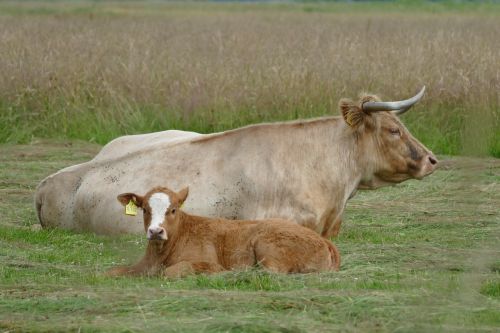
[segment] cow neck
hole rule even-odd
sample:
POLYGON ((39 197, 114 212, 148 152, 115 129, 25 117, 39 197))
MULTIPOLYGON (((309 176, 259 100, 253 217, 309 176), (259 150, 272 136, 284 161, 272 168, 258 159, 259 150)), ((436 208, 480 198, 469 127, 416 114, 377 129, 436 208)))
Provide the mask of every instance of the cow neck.
POLYGON ((358 189, 373 189, 373 187, 360 184, 363 183, 371 183, 375 175, 377 169, 381 162, 378 161, 379 157, 382 153, 379 149, 376 143, 377 138, 374 138, 372 129, 365 127, 355 135, 354 134, 355 142, 353 147, 356 151, 355 162, 358 167, 359 172, 358 189))
MULTIPOLYGON (((360 164, 360 152, 358 144, 358 138, 351 128, 346 125, 342 118, 338 117, 331 117, 328 121, 318 122, 313 122, 304 128, 307 137, 319 148, 316 154, 308 154, 314 160, 309 162, 318 167, 317 177, 321 177, 316 182, 322 186, 322 191, 335 197, 345 197, 343 205, 355 190, 360 182, 362 175, 362 168, 360 164)), ((335 203, 336 206, 341 203, 335 203)))
POLYGON ((317 160, 315 165, 319 165, 320 170, 316 173, 320 179, 315 180, 315 203, 319 209, 318 211, 319 215, 315 226, 315 230, 323 235, 327 235, 336 222, 341 217, 348 199, 354 195, 361 179, 361 167, 359 164, 359 150, 357 144, 358 139, 350 127, 348 127, 342 119, 338 118, 329 125, 327 130, 323 129, 325 134, 320 134, 310 133, 312 138, 316 137, 326 149, 324 150, 323 155, 316 156, 317 160))

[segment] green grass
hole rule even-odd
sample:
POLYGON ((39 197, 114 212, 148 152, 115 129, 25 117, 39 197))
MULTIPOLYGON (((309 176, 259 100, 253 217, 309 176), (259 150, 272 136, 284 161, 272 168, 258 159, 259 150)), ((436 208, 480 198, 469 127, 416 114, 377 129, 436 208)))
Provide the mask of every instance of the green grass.
POLYGON ((341 272, 287 276, 252 270, 211 275, 200 275, 178 280, 154 278, 105 278, 102 273, 115 265, 135 262, 142 254, 145 244, 143 235, 110 237, 73 233, 61 230, 43 230, 38 227, 32 203, 33 189, 41 178, 65 166, 88 160, 98 151, 99 145, 73 141, 42 141, 31 145, 1 145, 0 153, 0 328, 5 331, 40 332, 69 331, 131 332, 165 330, 176 332, 330 332, 335 331, 422 332, 437 331, 460 332, 495 332, 500 326, 500 252, 498 245, 500 234, 500 161, 495 159, 445 158, 441 170, 422 181, 409 181, 394 187, 360 193, 349 202, 340 236, 335 241, 342 255, 341 272))
POLYGON ((263 1, 247 2, 230 1, 221 3, 216 1, 191 1, 187 2, 179 1, 121 1, 63 0, 25 1, 21 4, 12 0, 2 1, 0 13, 7 14, 24 15, 83 14, 106 15, 155 15, 176 14, 184 12, 222 12, 235 13, 249 11, 296 12, 312 13, 316 12, 327 13, 390 13, 411 13, 420 12, 438 14, 454 12, 463 13, 478 12, 496 16, 500 11, 494 1, 430 1, 420 0, 348 2, 350 1, 300 0, 267 2, 263 1))

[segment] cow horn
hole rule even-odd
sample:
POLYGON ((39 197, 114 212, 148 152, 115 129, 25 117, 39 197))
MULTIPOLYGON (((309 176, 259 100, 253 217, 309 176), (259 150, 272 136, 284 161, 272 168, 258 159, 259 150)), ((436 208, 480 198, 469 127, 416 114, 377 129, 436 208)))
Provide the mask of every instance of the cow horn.
POLYGON ((383 111, 392 111, 395 115, 400 115, 408 110, 416 103, 421 99, 425 91, 425 85, 419 93, 412 97, 406 100, 401 101, 387 102, 366 102, 362 104, 363 111, 368 113, 372 112, 383 111))

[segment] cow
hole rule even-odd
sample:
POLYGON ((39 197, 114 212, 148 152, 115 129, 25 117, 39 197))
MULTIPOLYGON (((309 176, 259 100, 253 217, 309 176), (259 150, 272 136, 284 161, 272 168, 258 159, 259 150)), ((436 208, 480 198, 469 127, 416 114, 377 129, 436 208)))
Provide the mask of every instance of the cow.
MULTIPOLYGON (((312 119, 252 125, 219 133, 196 135, 156 143, 123 147, 120 152, 112 151, 113 157, 106 158, 102 152, 100 158, 64 169, 44 179, 35 192, 35 206, 42 226, 90 231, 101 234, 138 233, 142 232, 142 221, 137 217, 127 217, 120 214, 121 208, 112 198, 112 193, 120 193, 130 189, 141 194, 157 184, 169 184, 175 189, 189 183, 193 192, 185 204, 186 211, 197 215, 249 220, 276 218, 292 220, 326 237, 335 236, 338 232, 346 202, 359 189, 374 189, 399 183, 409 179, 421 179, 434 171, 437 165, 437 158, 407 130, 398 117, 423 97, 425 87, 411 99, 395 102, 382 102, 375 95, 365 95, 357 102, 347 99, 339 100, 340 116, 331 116, 312 119)), ((110 151, 106 145, 102 151, 110 151)))
POLYGON ((259 220, 232 220, 202 217, 188 214, 180 209, 190 192, 187 187, 177 193, 166 187, 154 187, 143 196, 133 193, 123 193, 116 198, 124 206, 133 205, 142 209, 144 229, 148 240, 145 256, 135 265, 115 268, 107 272, 108 276, 153 274, 171 278, 200 273, 215 273, 230 270, 240 270, 259 266, 266 270, 277 273, 306 273, 328 271, 338 271, 340 264, 340 255, 335 245, 311 230, 290 221, 275 219, 259 220))
POLYGON ((145 149, 151 146, 174 143, 189 138, 193 138, 202 134, 194 132, 175 130, 168 130, 154 133, 134 135, 129 135, 120 137, 113 140, 104 146, 101 150, 93 159, 94 162, 113 159, 129 154, 133 154, 138 151, 145 149))

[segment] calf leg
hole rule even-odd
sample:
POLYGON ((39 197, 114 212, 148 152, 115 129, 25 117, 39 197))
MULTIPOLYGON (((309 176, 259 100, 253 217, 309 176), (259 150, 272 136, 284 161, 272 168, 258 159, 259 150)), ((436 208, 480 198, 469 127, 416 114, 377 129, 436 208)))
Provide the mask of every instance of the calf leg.
POLYGON ((265 270, 275 273, 291 273, 290 269, 287 265, 283 265, 280 261, 266 258, 264 258, 260 263, 265 270))
POLYGON ((109 270, 104 274, 107 276, 113 277, 120 276, 131 276, 148 275, 152 275, 159 271, 159 266, 145 264, 142 262, 139 263, 131 266, 121 266, 113 268, 109 270))
POLYGON ((129 266, 121 266, 119 267, 115 267, 111 269, 104 273, 105 276, 112 277, 128 275, 132 275, 129 266))
POLYGON ((163 275, 168 278, 179 278, 194 274, 205 273, 209 274, 214 273, 220 272, 225 270, 222 266, 216 263, 202 262, 196 262, 192 263, 188 261, 182 261, 168 267, 164 270, 163 275))
POLYGON ((338 270, 340 262, 340 256, 335 246, 330 242, 311 231, 307 230, 307 233, 282 233, 279 238, 272 232, 259 238, 255 243, 254 250, 256 262, 262 266, 263 268, 272 272, 285 273, 306 273, 323 271, 338 270))
POLYGON ((282 253, 282 249, 278 244, 261 240, 256 242, 254 250, 255 258, 255 262, 264 269, 276 273, 290 273, 291 267, 289 260, 293 258, 286 258, 286 255, 282 253))
POLYGON ((166 244, 162 241, 149 241, 146 249, 146 253, 142 259, 134 265, 130 266, 121 266, 111 269, 104 274, 107 276, 122 276, 127 275, 131 276, 146 275, 150 275, 157 274, 161 266, 162 260, 160 255, 162 247, 166 244))

